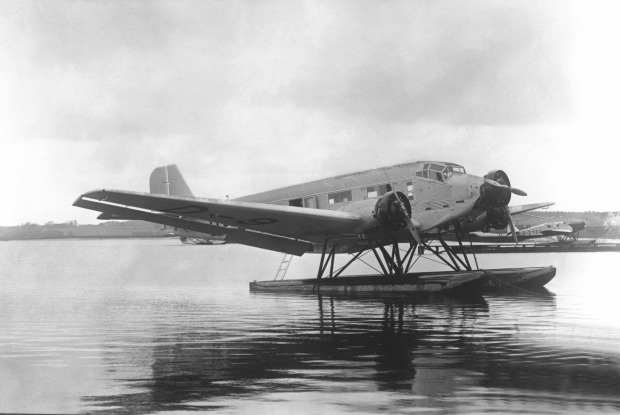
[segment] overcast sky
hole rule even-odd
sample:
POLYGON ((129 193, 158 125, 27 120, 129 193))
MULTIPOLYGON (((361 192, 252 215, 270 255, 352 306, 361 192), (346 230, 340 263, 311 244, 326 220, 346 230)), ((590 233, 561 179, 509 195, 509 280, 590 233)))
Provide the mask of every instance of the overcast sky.
POLYGON ((148 191, 148 177, 153 167, 176 162, 196 195, 207 197, 233 197, 338 174, 416 160, 443 160, 463 164, 470 173, 483 175, 491 169, 504 168, 513 184, 530 194, 513 202, 556 201, 555 210, 620 210, 618 193, 620 65, 617 2, 517 1, 259 1, 0 1, 0 138, 2 146, 3 202, 0 206, 0 225, 77 219, 81 223, 96 223, 97 213, 70 206, 81 193, 100 188, 148 191))

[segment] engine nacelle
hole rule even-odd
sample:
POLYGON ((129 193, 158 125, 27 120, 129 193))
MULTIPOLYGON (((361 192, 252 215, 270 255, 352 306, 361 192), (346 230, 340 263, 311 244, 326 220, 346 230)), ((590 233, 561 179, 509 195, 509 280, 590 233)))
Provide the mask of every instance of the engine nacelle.
POLYGON ((490 207, 483 213, 474 219, 457 225, 460 232, 469 232, 482 231, 487 232, 491 229, 499 230, 504 229, 508 226, 509 219, 508 216, 509 214, 505 208, 496 208, 490 207))
POLYGON ((368 199, 352 203, 339 209, 343 211, 357 213, 362 216, 363 222, 358 231, 361 233, 382 231, 385 232, 397 231, 406 227, 407 223, 405 219, 396 197, 400 200, 406 211, 408 216, 411 217, 411 205, 406 195, 401 192, 390 192, 377 199, 368 199))
POLYGON ((483 228, 486 232, 489 228, 498 230, 505 229, 508 225, 509 220, 508 216, 509 214, 505 208, 489 208, 487 211, 487 220, 485 226, 487 229, 483 228))
POLYGON ((407 225, 405 218, 397 200, 397 197, 405 208, 407 215, 411 218, 411 205, 407 197, 401 192, 390 192, 381 197, 376 203, 373 215, 381 228, 386 231, 396 231, 405 228, 407 225))

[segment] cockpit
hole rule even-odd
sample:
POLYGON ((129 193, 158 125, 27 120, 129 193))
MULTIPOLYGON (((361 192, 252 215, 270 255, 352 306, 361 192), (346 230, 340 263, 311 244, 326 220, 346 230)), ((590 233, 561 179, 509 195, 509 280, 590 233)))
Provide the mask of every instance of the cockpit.
POLYGON ((427 179, 432 180, 444 182, 450 177, 455 174, 465 174, 466 172, 463 166, 451 163, 443 163, 433 162, 423 164, 422 170, 416 172, 416 176, 427 179))

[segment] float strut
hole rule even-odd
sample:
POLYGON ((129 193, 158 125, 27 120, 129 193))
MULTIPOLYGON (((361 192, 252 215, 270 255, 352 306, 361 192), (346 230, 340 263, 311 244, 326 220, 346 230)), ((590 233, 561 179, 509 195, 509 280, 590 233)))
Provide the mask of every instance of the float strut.
POLYGON ((461 251, 462 254, 467 264, 467 270, 472 270, 471 264, 470 264, 467 253, 466 253, 464 248, 462 244, 462 235, 458 232, 456 232, 457 240, 459 244, 461 251))
POLYGON ((318 272, 317 279, 322 278, 325 271, 331 260, 330 276, 333 275, 334 259, 335 255, 336 247, 337 246, 333 245, 326 259, 325 258, 325 254, 327 250, 328 240, 326 239, 324 243, 323 248, 320 264, 318 272))
POLYGON ((439 252, 439 249, 436 250, 429 245, 427 243, 423 242, 425 250, 429 250, 449 267, 455 271, 459 271, 460 269, 446 260, 439 252))
POLYGON ((452 252, 455 251, 451 248, 453 247, 448 246, 442 238, 438 238, 443 247, 457 267, 458 269, 458 264, 456 263, 454 259, 458 260, 459 263, 467 270, 471 270, 471 268, 468 262, 467 263, 463 262, 456 252, 452 252))
POLYGON ((390 274, 386 269, 377 252, 375 246, 372 246, 371 248, 375 256, 377 261, 381 268, 385 276, 390 275, 390 274))

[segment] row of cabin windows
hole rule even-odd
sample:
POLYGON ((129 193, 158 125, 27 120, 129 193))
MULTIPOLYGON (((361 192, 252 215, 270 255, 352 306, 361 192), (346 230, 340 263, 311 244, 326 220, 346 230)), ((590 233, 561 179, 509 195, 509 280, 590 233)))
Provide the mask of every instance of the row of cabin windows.
MULTIPOLYGON (((366 199, 374 198, 382 196, 387 193, 392 191, 392 186, 389 184, 381 184, 383 185, 371 186, 366 188, 366 199)), ((347 190, 328 194, 328 204, 344 203, 349 202, 353 200, 351 190, 347 190)), ((413 186, 413 182, 407 182, 407 195, 410 200, 414 200, 413 186)))

